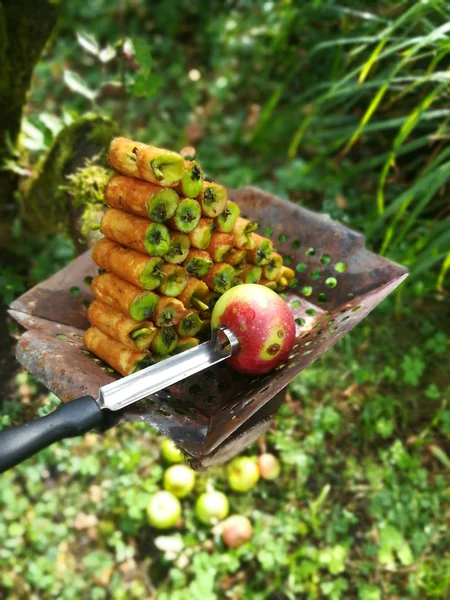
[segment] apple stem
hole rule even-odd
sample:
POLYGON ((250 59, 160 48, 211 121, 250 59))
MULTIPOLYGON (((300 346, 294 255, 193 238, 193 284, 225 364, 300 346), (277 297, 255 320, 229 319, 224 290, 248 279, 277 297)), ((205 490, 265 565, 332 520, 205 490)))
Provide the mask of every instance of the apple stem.
POLYGON ((260 453, 264 455, 267 451, 267 445, 266 440, 264 436, 260 436, 257 441, 260 453))

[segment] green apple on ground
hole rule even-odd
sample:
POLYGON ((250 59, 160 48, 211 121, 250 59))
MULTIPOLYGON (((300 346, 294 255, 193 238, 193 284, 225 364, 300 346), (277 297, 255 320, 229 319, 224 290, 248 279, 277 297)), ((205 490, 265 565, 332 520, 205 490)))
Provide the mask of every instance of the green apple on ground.
POLYGON ((159 491, 152 496, 146 508, 148 523, 153 527, 157 529, 168 529, 174 527, 181 517, 182 511, 180 502, 174 495, 167 491, 159 491))
POLYGON ((248 457, 237 457, 230 462, 227 467, 227 477, 229 485, 233 491, 242 492, 246 492, 250 490, 255 486, 259 479, 259 470, 255 460, 248 457))
POLYGON ((173 441, 168 438, 164 438, 162 442, 160 447, 161 453, 165 461, 169 463, 180 463, 184 461, 184 456, 180 449, 175 445, 173 441))
POLYGON ((223 522, 222 527, 222 538, 224 543, 228 546, 234 548, 238 548, 250 540, 253 534, 252 524, 248 518, 242 515, 232 515, 223 522))
POLYGON ((198 519, 203 523, 207 525, 212 525, 224 519, 229 514, 229 503, 226 495, 218 491, 211 491, 201 494, 197 500, 195 507, 195 511, 198 519))
POLYGON ((164 489, 173 494, 178 498, 184 498, 191 492, 195 484, 195 473, 188 465, 176 464, 168 468, 164 474, 163 485, 164 489))
POLYGON ((273 454, 267 453, 262 453, 258 458, 257 465, 259 470, 260 476, 264 479, 269 480, 273 480, 277 478, 280 474, 281 466, 279 461, 273 454))
POLYGON ((211 319, 211 327, 215 328, 221 325, 229 328, 238 339, 240 344, 238 352, 227 361, 230 366, 241 373, 258 375, 270 372, 278 365, 287 359, 292 349, 295 339, 295 324, 293 315, 288 306, 278 294, 266 287, 256 284, 243 284, 232 288, 223 294, 218 300, 213 309, 211 319))

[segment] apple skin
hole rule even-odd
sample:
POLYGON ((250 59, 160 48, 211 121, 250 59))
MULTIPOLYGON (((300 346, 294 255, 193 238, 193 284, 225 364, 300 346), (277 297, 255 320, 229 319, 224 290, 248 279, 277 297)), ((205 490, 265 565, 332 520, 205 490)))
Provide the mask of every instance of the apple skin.
POLYGON ((279 364, 287 359, 292 349, 295 339, 295 323, 294 318, 289 308, 279 295, 265 286, 254 284, 243 284, 232 288, 223 294, 218 300, 212 312, 211 321, 211 327, 215 328, 221 325, 228 327, 238 339, 240 344, 239 351, 227 361, 232 368, 244 374, 259 375, 270 372, 279 364))
POLYGON ((168 529, 174 527, 181 517, 182 511, 181 505, 178 499, 174 495, 167 491, 159 491, 152 496, 146 508, 148 523, 153 527, 157 529, 168 529))
POLYGON ((226 518, 229 512, 229 504, 227 496, 221 492, 217 491, 211 491, 201 494, 197 500, 195 507, 196 516, 201 522, 207 525, 212 525, 226 518))
POLYGON ((267 453, 262 453, 258 458, 257 463, 260 475, 263 479, 268 480, 273 480, 277 478, 280 474, 281 466, 279 461, 273 454, 267 453))
POLYGON ((232 515, 223 522, 222 527, 222 537, 223 541, 228 547, 237 548, 241 546, 250 540, 253 534, 252 524, 248 518, 242 515, 232 515))
POLYGON ((191 468, 186 465, 180 464, 175 464, 168 468, 164 474, 163 486, 166 491, 170 492, 178 498, 184 498, 191 492, 195 484, 195 473, 191 468))
POLYGON ((185 460, 183 454, 179 448, 175 445, 173 441, 168 438, 164 438, 162 442, 160 447, 161 453, 165 461, 172 464, 181 463, 185 460))
POLYGON ((248 492, 255 486, 259 479, 259 470, 254 459, 247 457, 237 457, 230 462, 227 467, 227 476, 228 482, 232 490, 238 492, 248 492))

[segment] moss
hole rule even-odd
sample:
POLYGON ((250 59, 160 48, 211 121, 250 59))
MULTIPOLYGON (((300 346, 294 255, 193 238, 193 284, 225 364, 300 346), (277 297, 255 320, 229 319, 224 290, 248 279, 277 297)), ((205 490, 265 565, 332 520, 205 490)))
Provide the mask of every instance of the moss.
POLYGON ((82 212, 78 223, 80 232, 83 238, 89 239, 93 231, 98 230, 101 214, 104 204, 103 200, 104 192, 104 188, 111 174, 111 170, 97 163, 99 156, 97 156, 92 159, 86 159, 84 166, 79 168, 73 173, 66 177, 67 181, 65 185, 60 186, 59 190, 64 192, 71 198, 71 205, 74 210, 82 212))
MULTIPOLYGON (((77 236, 80 232, 77 223, 87 203, 80 198, 81 188, 76 193, 73 186, 75 183, 85 185, 89 178, 99 176, 100 182, 104 181, 106 162, 106 152, 110 141, 117 133, 112 120, 96 115, 87 115, 62 130, 58 135, 45 159, 41 164, 25 195, 22 207, 23 219, 28 229, 33 233, 51 233, 62 226, 70 230, 77 245, 77 236), (79 169, 86 166, 86 159, 92 159, 96 157, 96 164, 88 163, 88 168, 96 168, 80 179, 79 172, 72 181, 67 179, 79 169), (101 167, 104 171, 95 171, 101 167)), ((93 195, 94 203, 98 195, 99 189, 93 195)))
POLYGON ((103 190, 112 172, 101 165, 96 164, 97 156, 92 159, 86 159, 84 166, 76 170, 76 172, 67 176, 67 185, 60 186, 60 190, 67 192, 72 198, 73 207, 83 207, 90 203, 99 204, 103 204, 103 190))
MULTIPOLYGON (((93 115, 89 116, 85 117, 88 119, 95 119, 95 125, 87 134, 87 140, 89 143, 96 144, 101 143, 102 140, 107 140, 108 146, 110 141, 114 135, 118 135, 119 131, 110 119, 93 115), (114 130, 114 134, 112 134, 112 130, 114 130)), ((105 149, 105 158, 106 154, 107 147, 105 149)))

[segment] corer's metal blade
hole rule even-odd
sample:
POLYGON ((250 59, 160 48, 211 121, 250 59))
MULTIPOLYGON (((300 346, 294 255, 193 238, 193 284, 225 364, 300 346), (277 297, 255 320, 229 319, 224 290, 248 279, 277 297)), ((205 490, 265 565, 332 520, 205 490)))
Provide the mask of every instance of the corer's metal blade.
POLYGON ((135 373, 106 385, 100 388, 97 402, 102 409, 117 411, 188 377, 231 357, 239 348, 238 338, 227 327, 220 327, 212 330, 211 340, 191 349, 169 358, 155 365, 150 366, 135 373))

